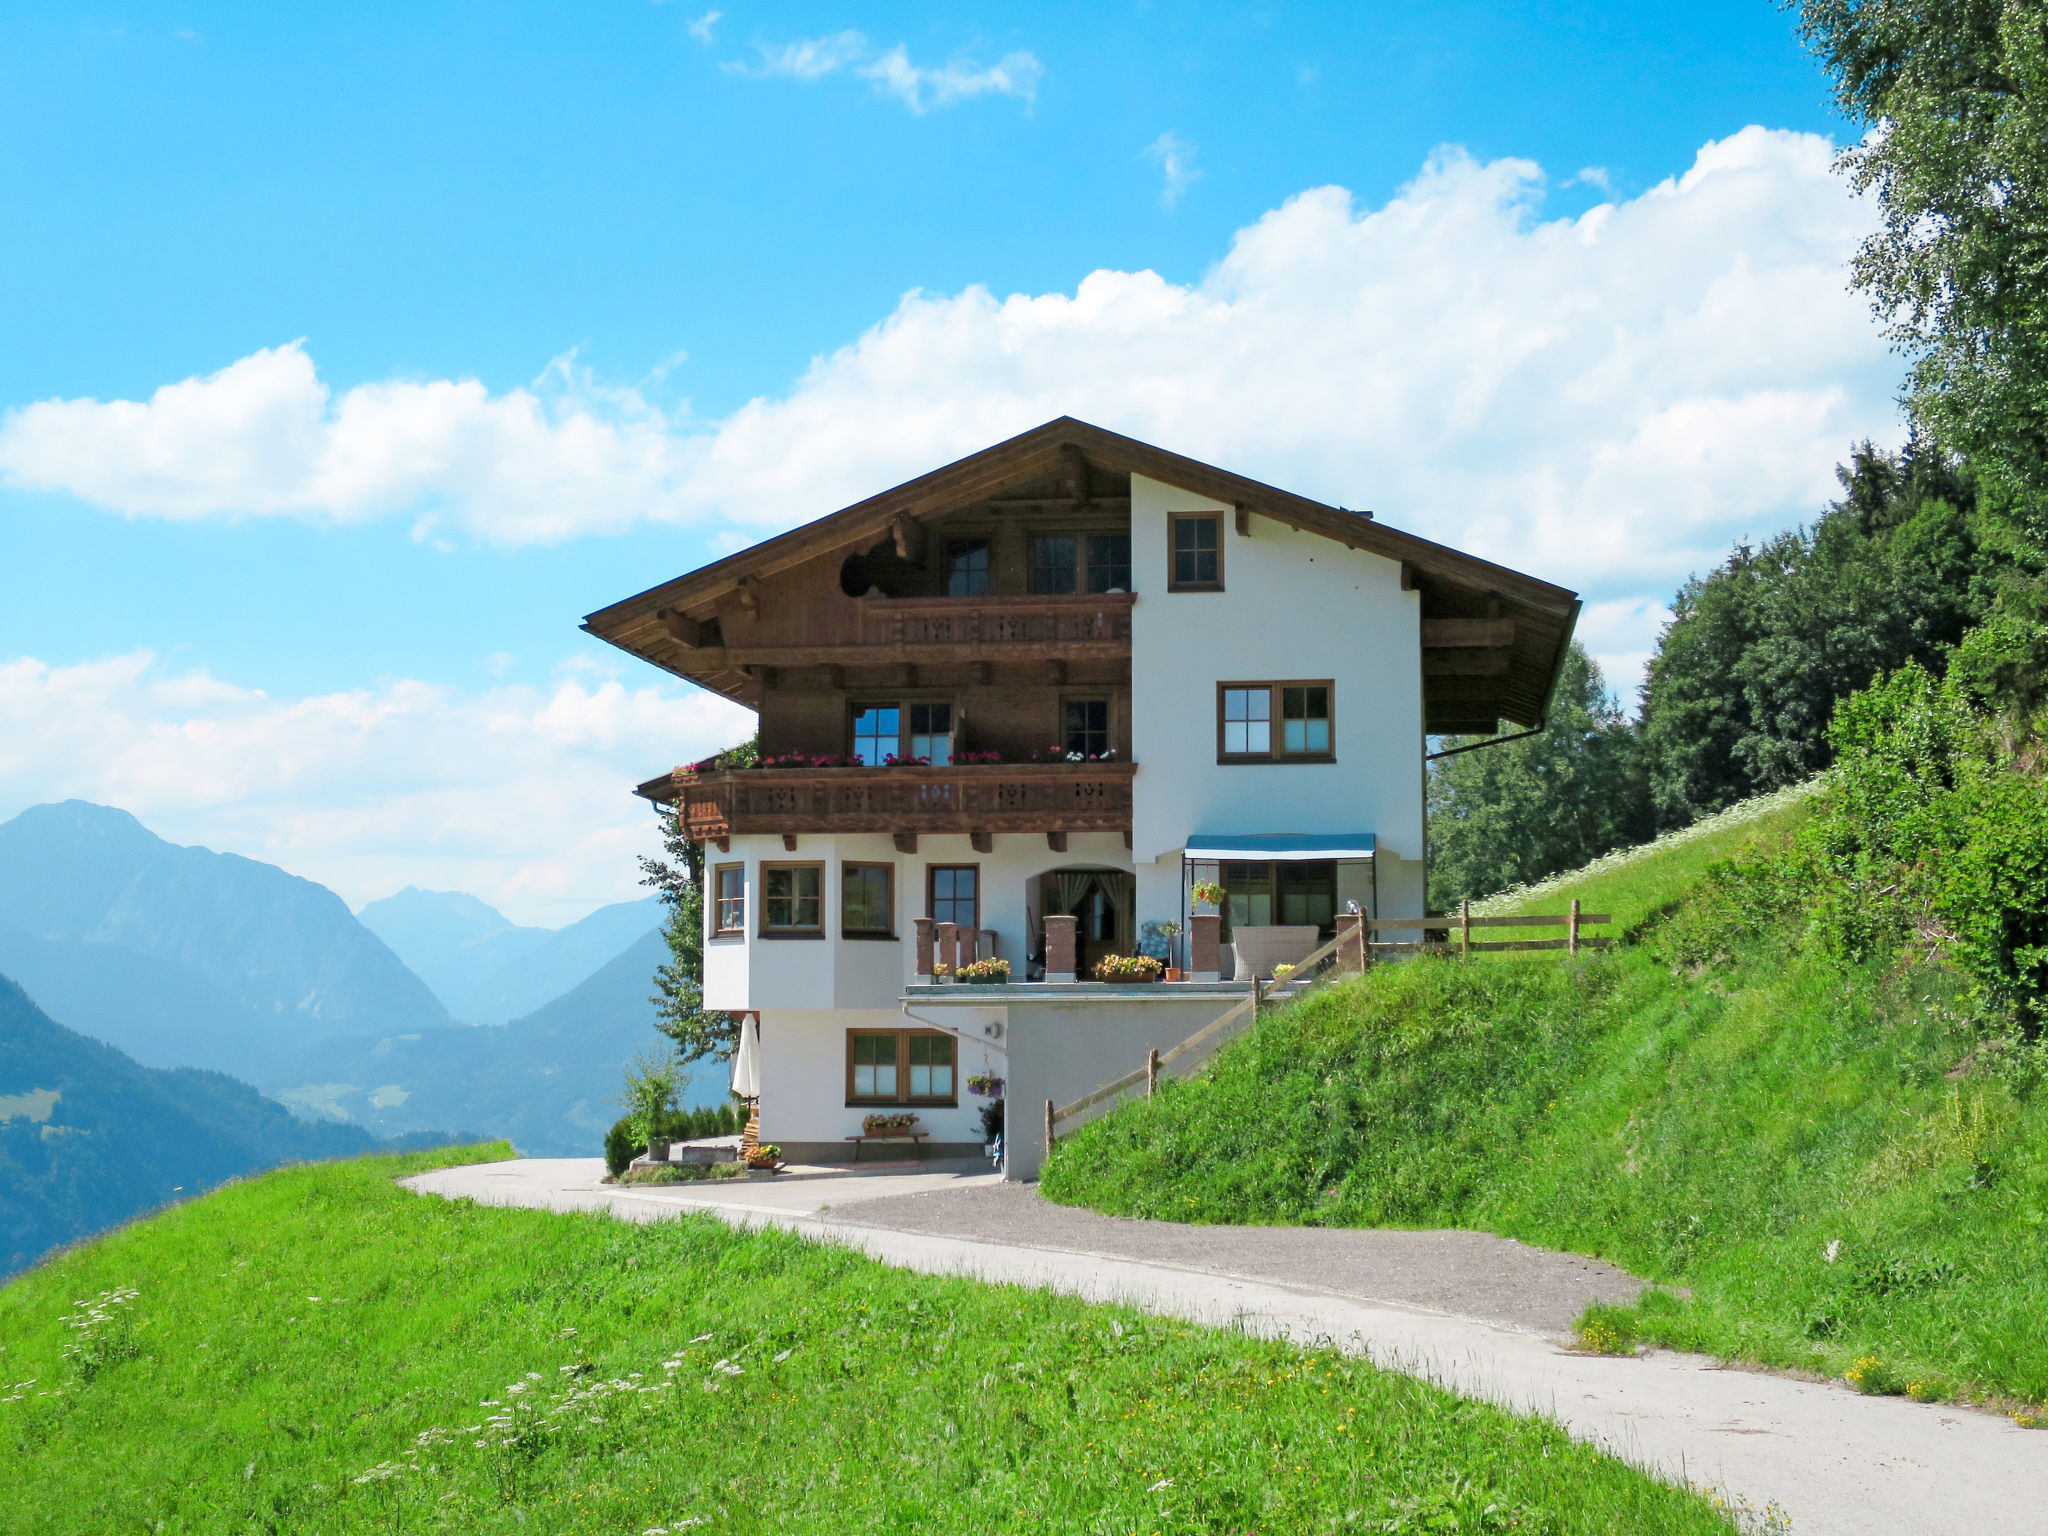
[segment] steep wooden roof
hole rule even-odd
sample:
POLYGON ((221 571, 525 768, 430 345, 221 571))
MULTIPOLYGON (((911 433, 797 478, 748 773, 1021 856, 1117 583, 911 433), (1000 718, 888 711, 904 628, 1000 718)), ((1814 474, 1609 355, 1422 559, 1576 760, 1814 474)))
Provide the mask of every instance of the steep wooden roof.
POLYGON ((587 616, 583 629, 649 662, 744 703, 758 698, 753 679, 676 642, 677 626, 713 619, 737 597, 749 601, 757 583, 831 552, 869 547, 906 518, 924 520, 961 510, 1021 484, 1054 478, 1069 470, 1076 449, 1090 472, 1142 475, 1402 563, 1405 581, 1423 595, 1426 728, 1432 733, 1492 731, 1502 718, 1528 728, 1541 724, 1575 624, 1580 602, 1574 592, 1379 523, 1368 513, 1333 507, 1083 422, 1064 416, 587 616))

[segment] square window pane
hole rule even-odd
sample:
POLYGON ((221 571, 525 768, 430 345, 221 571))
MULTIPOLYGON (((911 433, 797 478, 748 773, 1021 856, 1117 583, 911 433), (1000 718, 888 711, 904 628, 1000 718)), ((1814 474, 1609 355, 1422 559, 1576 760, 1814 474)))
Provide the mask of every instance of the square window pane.
POLYGON ((1130 591, 1130 538, 1128 534, 1090 535, 1087 541, 1087 590, 1092 593, 1130 591))
POLYGON ((853 755, 859 762, 869 766, 877 766, 900 751, 901 713, 898 705, 865 705, 857 709, 854 716, 853 755))
POLYGON ((887 933, 892 932, 891 869, 881 866, 848 866, 843 869, 842 931, 848 933, 887 933))
POLYGON ((1050 594, 1071 593, 1076 590, 1078 565, 1078 539, 1071 534, 1035 535, 1031 545, 1030 589, 1033 593, 1050 594))
POLYGON ((873 1064, 856 1063, 854 1071, 854 1081, 853 1090, 856 1097, 876 1097, 876 1071, 873 1064))
POLYGON ((1098 757, 1109 751, 1109 702, 1105 700, 1067 700, 1062 705, 1064 749, 1069 753, 1080 752, 1085 756, 1098 757))
POLYGON ((931 916, 935 922, 953 922, 962 926, 973 926, 976 922, 977 868, 970 866, 934 866, 931 872, 931 916))
POLYGON ((910 707, 910 722, 909 757, 927 759, 934 765, 950 764, 952 741, 952 712, 950 702, 914 704, 910 707))
POLYGON ((1328 720, 1311 720, 1306 723, 1306 745, 1304 749, 1311 753, 1327 753, 1330 749, 1329 724, 1328 720))
POLYGON ((990 547, 988 539, 953 542, 946 547, 946 593, 951 596, 984 596, 989 590, 990 562, 990 547))

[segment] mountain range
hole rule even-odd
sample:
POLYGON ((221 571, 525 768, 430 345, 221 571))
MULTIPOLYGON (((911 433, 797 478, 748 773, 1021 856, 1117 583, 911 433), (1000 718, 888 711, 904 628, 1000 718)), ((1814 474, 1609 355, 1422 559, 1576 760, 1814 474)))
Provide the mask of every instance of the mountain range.
POLYGON ((370 1134, 355 1125, 307 1122, 233 1078, 209 1070, 144 1068, 118 1050, 56 1024, 15 983, 0 975, 0 1278, 20 1270, 54 1248, 232 1178, 290 1161, 354 1155, 378 1145, 370 1134))
MULTIPOLYGON (((354 913, 327 888, 255 860, 167 843, 123 810, 74 801, 33 807, 0 827, 0 975, 12 976, 51 1020, 117 1047, 145 1067, 225 1070, 313 1119, 352 1123, 373 1135, 459 1131, 511 1138, 525 1153, 590 1155, 614 1118, 622 1068, 636 1051, 655 1046, 652 972, 666 957, 658 898, 614 904, 560 931, 517 926, 471 895, 408 889, 354 913)), ((715 1101, 725 1084, 714 1072, 691 1097, 715 1101)))
POLYGON ((566 993, 663 922, 659 897, 609 905, 560 930, 517 926, 478 898, 462 892, 431 892, 408 886, 398 894, 367 904, 356 917, 427 984, 455 1018, 472 1024, 498 1024, 517 1018, 566 993))

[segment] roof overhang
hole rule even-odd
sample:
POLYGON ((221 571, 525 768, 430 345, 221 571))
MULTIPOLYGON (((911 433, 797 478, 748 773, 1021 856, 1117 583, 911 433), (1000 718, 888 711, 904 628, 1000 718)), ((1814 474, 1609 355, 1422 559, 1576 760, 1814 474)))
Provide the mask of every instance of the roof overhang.
POLYGON ((590 614, 583 629, 657 666, 750 706, 758 703, 758 685, 742 671, 713 663, 691 640, 699 625, 736 601, 750 610, 757 583, 835 550, 867 549, 899 527, 961 511, 1025 480, 1073 470, 1079 460, 1113 473, 1140 475, 1400 563, 1404 587, 1422 593, 1426 733, 1484 734, 1503 718, 1526 728, 1542 724, 1568 647, 1580 604, 1572 591, 1380 523, 1370 513, 1334 507, 1066 416, 1060 418, 590 614))

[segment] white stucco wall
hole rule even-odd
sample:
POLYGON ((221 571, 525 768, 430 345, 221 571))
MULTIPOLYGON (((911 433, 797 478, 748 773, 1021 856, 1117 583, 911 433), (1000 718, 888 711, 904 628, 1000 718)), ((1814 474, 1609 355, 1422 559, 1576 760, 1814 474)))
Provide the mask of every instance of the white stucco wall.
MULTIPOLYGON (((997 934, 997 955, 1010 961, 1014 980, 1026 978, 1027 904, 1034 901, 1037 877, 1048 870, 1085 867, 1130 870, 1131 858, 1119 833, 1071 834, 1066 852, 1052 852, 1042 834, 995 834, 988 854, 975 852, 967 835, 921 837, 916 854, 898 854, 890 837, 882 834, 799 836, 795 851, 786 850, 780 836, 734 837, 727 853, 711 847, 706 856, 705 1007, 720 1010, 895 1008, 903 986, 915 978, 914 920, 927 912, 928 869, 933 865, 977 865, 980 871, 981 927, 997 934), (756 907, 763 863, 823 862, 825 935, 821 938, 761 938, 756 907), (838 897, 841 868, 847 862, 889 864, 895 869, 896 939, 842 938, 838 897), (748 905, 746 932, 738 938, 714 935, 715 868, 730 864, 744 865, 748 905)), ((1170 907, 1154 913, 1140 907, 1140 918, 1171 915, 1170 907)))
POLYGON ((1233 508, 1135 475, 1132 480, 1133 634, 1132 740, 1138 775, 1133 836, 1141 922, 1179 907, 1180 851, 1190 834, 1373 833, 1378 841, 1380 912, 1389 915, 1420 914, 1424 830, 1420 594, 1401 591, 1399 563, 1252 515, 1247 537, 1236 534, 1233 508), (1334 683, 1332 764, 1218 764, 1216 735, 1218 682, 1325 678, 1334 683), (1179 593, 1167 591, 1169 513, 1207 510, 1223 513, 1223 592, 1179 593))
MULTIPOLYGON (((877 1106, 846 1104, 846 1032, 851 1029, 928 1028, 924 1021, 906 1019, 892 999, 891 1007, 876 1009, 806 1010, 763 1010, 761 1020, 762 1056, 761 1137, 767 1142, 813 1149, 809 1155, 851 1156, 843 1138, 859 1133, 863 1116, 877 1111, 877 1106)), ((966 1092, 965 1078, 987 1069, 1006 1075, 1006 1061, 999 1042, 984 1037, 983 1022, 1000 1018, 1001 1010, 954 1009, 944 1021, 956 1035, 957 1106, 900 1106, 917 1114, 920 1128, 937 1143, 981 1143, 979 1101, 966 1092)))

